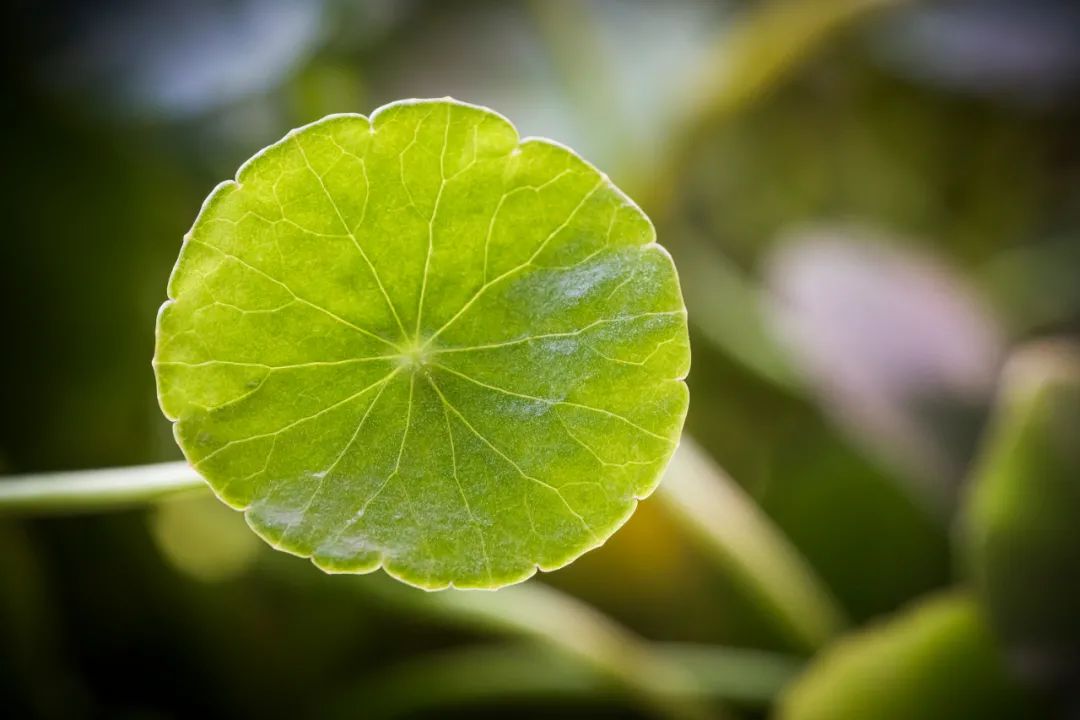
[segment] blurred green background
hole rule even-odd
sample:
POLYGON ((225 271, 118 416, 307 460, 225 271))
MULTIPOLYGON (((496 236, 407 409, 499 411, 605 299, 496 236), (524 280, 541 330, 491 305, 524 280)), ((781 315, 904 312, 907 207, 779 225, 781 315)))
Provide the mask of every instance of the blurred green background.
MULTIPOLYGON (((0 472, 8 474, 179 459, 167 422, 157 409, 151 366, 154 318, 183 235, 211 187, 287 130, 333 112, 367 112, 396 98, 450 96, 496 108, 528 135, 548 136, 574 147, 643 205, 681 271, 695 350, 687 431, 777 526, 835 599, 849 623, 838 642, 799 647, 745 584, 659 497, 646 502, 612 541, 563 570, 527 583, 638 640, 685 655, 712 651, 689 690, 641 664, 630 678, 606 676, 555 636, 570 629, 556 612, 525 634, 470 616, 474 593, 433 603, 380 577, 332 577, 261 545, 237 515, 202 497, 106 515, 0 519, 0 715, 13 718, 354 717, 728 717, 853 718, 1080 717, 1080 360, 1074 343, 1080 333, 1080 7, 1070 0, 916 2, 899 0, 564 0, 453 2, 328 0, 16 1, 5 7, 4 239, 0 244, 0 302, 5 312, 0 472)), ((510 592, 505 606, 542 614, 555 605, 532 605, 510 592)))

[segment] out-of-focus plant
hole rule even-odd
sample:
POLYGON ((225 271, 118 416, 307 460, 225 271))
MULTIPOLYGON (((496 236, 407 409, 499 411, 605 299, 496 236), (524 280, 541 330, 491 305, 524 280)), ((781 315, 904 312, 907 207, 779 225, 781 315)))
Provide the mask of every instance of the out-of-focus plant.
POLYGON ((948 517, 955 506, 956 488, 963 476, 997 377, 1003 346, 1002 334, 975 292, 943 265, 864 230, 820 228, 790 234, 768 259, 769 323, 789 349, 826 411, 854 438, 904 477, 918 499, 938 517, 948 517))
POLYGON ((1007 677, 991 631, 979 606, 964 594, 934 598, 883 624, 843 638, 815 659, 814 663, 784 694, 777 717, 786 720, 905 720, 915 717, 931 720, 959 718, 1013 718, 1022 706, 1007 677))
POLYGON ((1077 707, 1076 689, 1080 686, 1080 584, 1080 434, 1080 347, 1069 341, 1043 341, 1019 350, 1006 365, 993 427, 986 442, 970 490, 969 503, 959 531, 964 563, 987 609, 989 619, 1002 638, 1013 666, 1025 681, 1057 696, 1063 709, 1077 707))
MULTIPOLYGON (((684 379, 690 362, 684 310, 675 269, 644 214, 601 173, 558 143, 519 138, 513 126, 490 110, 449 100, 392 103, 371 116, 335 116, 298 130, 259 154, 211 194, 185 242, 158 319, 157 373, 160 402, 188 459, 221 499, 245 511, 249 526, 276 548, 309 557, 326 572, 370 572, 380 567, 404 582, 429 589, 503 586, 563 565, 605 540, 654 487, 678 443, 687 402, 684 379)), ((840 613, 795 552, 732 490, 716 495, 709 483, 731 483, 692 454, 682 482, 667 492, 674 506, 770 606, 797 646, 811 650, 826 642, 842 621, 840 613), (727 511, 735 524, 720 535, 709 531, 708 511, 727 511)), ((698 699, 700 676, 591 613, 532 591, 506 602, 441 601, 452 616, 475 617, 543 638, 625 686, 657 713, 680 718, 713 715, 698 699)), ((202 485, 201 477, 169 463, 143 468, 24 478, 0 486, 0 509, 55 511, 97 509, 154 499, 202 485)), ((233 573, 250 559, 246 546, 228 543, 226 554, 189 552, 177 543, 191 528, 181 504, 160 510, 155 527, 160 545, 179 567, 208 579, 233 573)))
MULTIPOLYGON (((667 717, 761 714, 777 707, 781 717, 1054 717, 1074 709, 1080 649, 1076 626, 1075 442, 1075 350, 1063 343, 1022 350, 999 379, 999 361, 1015 338, 1072 333, 1077 322, 1075 164, 1076 12, 1066 0, 932 4, 859 0, 698 3, 461 3, 253 0, 224 11, 213 3, 149 13, 80 13, 60 62, 28 34, 37 77, 49 76, 47 99, 23 96, 9 153, 26 197, 70 197, 65 213, 16 208, 4 265, 12 269, 5 305, 31 308, 32 331, 15 322, 10 367, 19 411, 3 462, 26 468, 148 460, 158 454, 141 439, 153 409, 145 358, 150 312, 173 249, 131 239, 176 237, 209 178, 147 183, 154 167, 210 168, 216 178, 287 127, 401 96, 449 93, 508 110, 525 128, 569 139, 642 201, 678 264, 696 352, 689 429, 657 494, 607 546, 554 575, 493 593, 420 593, 381 577, 332 578, 263 548, 185 463, 3 481, 0 496, 5 513, 42 515, 155 505, 151 515, 0 523, 0 565, 17 581, 0 593, 0 641, 24 662, 0 673, 45 715, 83 706, 117 708, 97 658, 155 641, 172 641, 168 660, 218 681, 238 707, 280 714, 289 700, 304 703, 301 714, 397 716, 548 702, 667 717), (250 687, 274 671, 313 690, 299 701, 250 687), (72 134, 83 111, 114 133, 72 134), (990 433, 979 439, 987 404, 1002 383, 990 433), (457 646, 457 632, 493 638, 491 646, 457 646), (912 599, 947 585, 960 586, 927 602, 912 599), (672 635, 722 645, 658 642, 672 635), (958 573, 949 569, 950 547, 963 558, 958 573), (791 648, 792 656, 741 647, 791 648), (148 527, 155 543, 130 542, 148 527), (959 505, 960 530, 946 535, 959 505), (1037 700, 1016 694, 1018 678, 1037 700)), ((563 397, 523 391, 522 408, 563 397)), ((174 446, 161 423, 158 450, 174 446)))

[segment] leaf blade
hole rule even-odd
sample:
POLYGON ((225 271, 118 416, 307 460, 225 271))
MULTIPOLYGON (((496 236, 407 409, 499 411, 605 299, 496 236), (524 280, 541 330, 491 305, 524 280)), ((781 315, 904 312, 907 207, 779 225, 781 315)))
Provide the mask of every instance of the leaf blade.
POLYGON ((336 115, 296 130, 255 156, 209 196, 182 248, 159 319, 155 360, 159 398, 183 451, 223 501, 245 512, 250 526, 273 547, 308 558, 327 572, 369 572, 379 568, 417 587, 498 587, 565 564, 608 538, 656 486, 681 432, 689 396, 683 382, 690 365, 685 313, 675 268, 645 215, 600 172, 557 142, 520 138, 510 122, 487 109, 449 100, 394 102, 371 115, 336 115))

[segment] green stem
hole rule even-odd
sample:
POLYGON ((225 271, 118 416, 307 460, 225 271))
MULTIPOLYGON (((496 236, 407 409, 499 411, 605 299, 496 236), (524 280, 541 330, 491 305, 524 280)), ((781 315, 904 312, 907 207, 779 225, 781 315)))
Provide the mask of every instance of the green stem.
POLYGON ((580 127, 589 132, 590 147, 597 151, 597 161, 603 158, 605 167, 618 163, 611 171, 613 178, 622 175, 623 166, 634 161, 635 152, 619 152, 634 147, 628 126, 622 120, 622 106, 619 101, 612 58, 597 41, 600 31, 596 8, 586 3, 531 0, 527 5, 539 36, 546 48, 547 59, 561 84, 567 101, 574 109, 575 118, 583 118, 580 127))
POLYGON ((448 591, 431 594, 420 593, 383 578, 365 578, 363 588, 384 599, 389 607, 399 610, 404 608, 439 618, 452 623, 484 631, 533 639, 589 667, 633 696, 656 716, 670 719, 719 718, 725 715, 703 700, 711 694, 704 689, 701 667, 675 662, 667 655, 655 651, 653 645, 589 605, 542 583, 536 582, 504 588, 497 592, 475 591, 448 591))
MULTIPOLYGON (((694 442, 685 436, 658 494, 676 516, 711 551, 714 556, 769 608, 794 644, 803 649, 814 649, 825 643, 844 623, 843 614, 808 564, 736 484, 714 465, 694 442)), ((184 462, 173 462, 131 467, 17 476, 0 480, 0 514, 57 514, 106 511, 162 500, 175 495, 206 489, 205 481, 184 462)), ((471 600, 468 604, 473 610, 481 606, 471 600)), ((443 602, 454 603, 450 594, 443 602)))
POLYGON ((845 614, 813 569, 781 532, 735 482, 713 463, 696 443, 685 434, 657 494, 679 521, 698 538, 711 555, 769 610, 790 641, 803 650, 813 651, 822 646, 846 625, 845 614))
POLYGON ((205 481, 185 462, 170 462, 157 464, 92 470, 0 477, 0 514, 60 514, 105 511, 162 500, 173 495, 207 488, 205 481))
MULTIPOLYGON (((799 648, 814 649, 825 643, 844 623, 843 614, 808 564, 735 483, 713 464, 693 441, 685 436, 658 494, 676 516, 736 577, 770 609, 789 637, 799 648)), ((161 464, 72 472, 17 476, 0 480, 0 514, 54 514, 103 511, 163 500, 174 495, 207 488, 200 476, 182 461, 161 464)), ((603 631, 604 643, 587 642, 574 650, 583 654, 612 640, 619 644, 620 633, 603 631)), ((623 649, 600 659, 633 663, 633 653, 623 649)), ((484 595, 467 601, 468 611, 480 611, 484 595)), ((584 642, 591 634, 567 635, 564 643, 584 642)), ((439 595, 443 604, 463 602, 458 595, 439 595)), ((503 613, 513 609, 500 602, 490 612, 503 613)), ((567 611, 570 617, 582 617, 582 611, 567 611)), ((560 606, 548 602, 549 609, 560 606)))
POLYGON ((730 28, 718 34, 709 58, 702 63, 704 70, 694 83, 695 92, 687 93, 688 100, 678 113, 679 119, 668 134, 668 145, 660 163, 642 176, 640 183, 629 187, 659 225, 671 216, 681 186, 678 180, 689 162, 700 149, 701 138, 716 126, 744 111, 789 76, 839 32, 871 12, 901 4, 906 0, 772 0, 754 5, 730 28))
MULTIPOLYGON (((542 700, 565 700, 606 702, 626 696, 624 690, 586 665, 566 662, 560 655, 542 647, 517 644, 460 648, 444 651, 400 663, 348 692, 340 703, 341 717, 352 717, 361 705, 370 718, 404 717, 420 711, 527 697, 542 700)), ((672 685, 665 689, 670 696, 732 702, 759 708, 766 707, 795 676, 800 664, 788 657, 761 652, 679 644, 653 644, 653 652, 699 681, 692 685, 672 685)))
POLYGON ((703 338, 751 371, 793 396, 807 397, 809 388, 797 370, 787 350, 778 341, 766 312, 770 293, 756 277, 741 268, 710 238, 703 235, 692 224, 673 220, 669 229, 676 236, 687 241, 680 243, 678 254, 680 278, 687 306, 704 310, 688 315, 693 331, 697 331, 703 338))
MULTIPOLYGON (((723 717, 713 701, 728 698, 754 703, 773 697, 794 673, 795 660, 758 653, 697 646, 667 646, 651 644, 590 606, 538 582, 506 588, 497 593, 454 591, 433 594, 419 593, 382 577, 363 578, 364 588, 397 609, 411 608, 453 623, 500 634, 529 638, 580 662, 602 682, 608 682, 645 704, 658 718, 689 719, 723 717)), ((142 466, 18 476, 0 479, 0 513, 48 514, 111 510, 207 490, 206 482, 184 462, 173 462, 142 466)))
MULTIPOLYGON (((703 650, 696 672, 671 657, 584 603, 539 583, 507 588, 498 593, 472 592, 418 593, 390 581, 365 578, 365 587, 390 600, 393 607, 410 607, 460 623, 496 632, 533 638, 578 660, 631 693, 664 718, 712 718, 716 714, 699 701, 716 696, 717 668, 715 655, 703 650)), ((843 624, 842 615, 805 562, 734 483, 715 467, 689 438, 685 438, 670 467, 660 497, 771 610, 792 637, 802 647, 813 648, 822 644, 843 624)), ((0 482, 0 513, 48 514, 107 510, 166 499, 174 495, 206 489, 205 481, 185 463, 173 462, 154 465, 13 477, 0 482)))

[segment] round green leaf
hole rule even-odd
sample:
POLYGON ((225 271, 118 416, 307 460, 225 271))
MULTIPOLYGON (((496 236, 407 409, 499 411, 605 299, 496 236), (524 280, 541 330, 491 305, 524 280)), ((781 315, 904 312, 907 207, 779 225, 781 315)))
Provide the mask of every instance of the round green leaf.
POLYGON ((775 716, 779 720, 956 720, 960 718, 999 719, 1035 717, 1024 712, 1024 700, 1009 678, 993 634, 978 604, 962 593, 933 595, 909 609, 843 637, 815 657, 804 672, 782 693, 775 716))
POLYGON ((490 110, 449 100, 394 102, 371 115, 334 115, 293 132, 258 154, 209 196, 181 250, 158 321, 155 364, 160 402, 185 455, 225 503, 245 511, 250 526, 274 547, 308 558, 328 572, 369 572, 381 566, 400 580, 425 588, 502 586, 563 565, 606 540, 654 488, 678 441, 689 398, 684 383, 690 357, 685 312, 675 269, 644 213, 603 175, 568 149, 545 139, 520 139, 510 122, 490 110))

